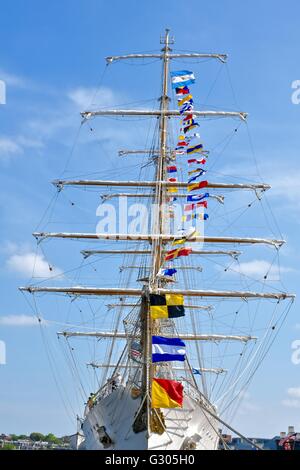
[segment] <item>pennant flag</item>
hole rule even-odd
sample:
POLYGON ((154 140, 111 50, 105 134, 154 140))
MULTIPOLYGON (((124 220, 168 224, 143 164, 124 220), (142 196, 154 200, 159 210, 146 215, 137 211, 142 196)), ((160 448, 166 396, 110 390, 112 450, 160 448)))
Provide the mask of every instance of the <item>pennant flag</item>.
POLYGON ((150 314, 152 319, 165 318, 176 318, 180 317, 185 316, 185 312, 183 302, 184 304, 184 299, 183 295, 171 294, 160 295, 156 294, 150 294, 150 314))
POLYGON ((184 103, 188 102, 192 104, 193 104, 193 98, 191 94, 187 94, 189 95, 185 95, 180 99, 178 99, 178 106, 181 107, 184 103))
POLYGON ((190 204, 185 204, 184 207, 184 212, 189 212, 198 208, 199 207, 203 207, 207 208, 207 201, 203 201, 203 202, 194 203, 190 204))
POLYGON ((175 152, 176 155, 184 155, 185 154, 185 150, 183 148, 182 150, 176 149, 175 152))
POLYGON ((166 253, 165 260, 166 261, 172 260, 182 256, 187 256, 192 253, 192 248, 188 247, 184 248, 175 249, 171 250, 166 253))
POLYGON ((178 172, 177 171, 177 167, 175 166, 168 166, 167 168, 167 172, 170 173, 178 172))
POLYGON ((188 175, 192 175, 200 171, 202 171, 202 168, 196 168, 196 169, 188 171, 188 175))
POLYGON ((188 146, 188 143, 182 140, 183 141, 179 141, 177 144, 176 150, 179 146, 179 148, 186 146, 188 146))
POLYGON ((153 378, 152 385, 152 400, 151 404, 152 408, 182 408, 183 402, 183 385, 179 382, 172 380, 157 378, 153 378))
POLYGON ((188 163, 189 165, 196 164, 204 164, 206 163, 206 159, 188 159, 188 163))
POLYGON ((186 86, 181 86, 183 87, 179 87, 175 89, 176 96, 177 95, 185 95, 190 93, 190 91, 188 87, 186 86))
POLYGON ((187 149, 187 154, 198 153, 196 152, 201 152, 201 151, 203 148, 203 144, 199 144, 192 146, 187 149))
POLYGON ((185 347, 185 343, 179 338, 171 338, 159 336, 152 336, 152 363, 158 362, 173 361, 184 361, 186 352, 185 347))
POLYGON ((188 142, 190 142, 194 139, 196 138, 200 139, 200 137, 201 137, 199 133, 195 133, 189 136, 185 136, 185 140, 188 142))
POLYGON ((172 275, 177 273, 177 270, 174 268, 168 268, 163 270, 163 275, 168 276, 174 276, 172 275))
POLYGON ((185 238, 176 239, 172 242, 172 246, 181 245, 179 244, 184 244, 186 242, 186 238, 184 237, 185 238))
POLYGON ((200 171, 195 175, 190 178, 189 177, 188 183, 192 183, 190 182, 194 181, 201 176, 206 173, 206 170, 200 169, 200 171))
MULTIPOLYGON (((191 119, 193 119, 193 115, 194 116, 191 112, 190 114, 186 114, 182 121, 185 122, 191 119)), ((188 140, 188 137, 186 137, 186 140, 188 140)))
POLYGON ((192 195, 188 195, 187 198, 187 202, 195 202, 203 200, 205 198, 206 198, 210 197, 209 193, 203 193, 205 194, 192 195))
POLYGON ((189 125, 185 127, 184 127, 183 131, 185 132, 183 133, 186 133, 195 128, 200 125, 197 123, 193 120, 192 119, 192 123, 189 125))
POLYGON ((172 88, 175 89, 179 87, 180 86, 187 86, 187 85, 195 83, 195 77, 193 73, 193 72, 186 70, 180 70, 182 71, 177 71, 171 72, 171 74, 172 88))
POLYGON ((204 214, 200 213, 199 214, 195 213, 194 214, 190 214, 184 215, 182 217, 182 221, 190 221, 194 219, 205 220, 206 220, 210 217, 209 216, 208 214, 204 214))
POLYGON ((181 140, 186 140, 186 136, 182 135, 179 135, 178 139, 181 140))
POLYGON ((202 375, 201 371, 199 370, 201 369, 192 368, 192 373, 195 375, 202 375))
POLYGON ((194 183, 187 186, 187 188, 188 192, 203 188, 204 186, 205 188, 208 184, 208 181, 204 180, 205 181, 202 181, 198 183, 194 183))
POLYGON ((179 110, 180 115, 184 114, 186 112, 192 111, 194 109, 193 104, 192 104, 188 102, 184 104, 179 110))

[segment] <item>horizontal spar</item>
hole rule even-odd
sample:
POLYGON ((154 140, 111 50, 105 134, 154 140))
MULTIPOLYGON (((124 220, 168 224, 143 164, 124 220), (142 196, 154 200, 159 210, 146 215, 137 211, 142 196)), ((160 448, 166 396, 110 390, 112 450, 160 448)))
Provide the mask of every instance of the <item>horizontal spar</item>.
MULTIPOLYGON (((37 239, 55 238, 72 239, 105 240, 132 241, 147 241, 151 243, 155 240, 161 240, 164 242, 170 242, 179 238, 169 234, 123 234, 93 233, 78 233, 56 232, 34 232, 33 236, 37 239)), ((284 240, 280 240, 259 238, 235 237, 224 237, 194 236, 187 239, 188 243, 198 242, 203 243, 225 243, 248 244, 264 244, 278 247, 282 246, 285 242, 284 240)))
MULTIPOLYGON (((135 296, 139 297, 144 294, 144 290, 133 288, 110 288, 88 287, 79 286, 73 287, 54 287, 32 286, 25 287, 20 287, 19 290, 23 291, 27 291, 31 293, 39 292, 62 293, 73 295, 88 295, 105 296, 109 295, 124 296, 135 296)), ((247 298, 260 298, 280 300, 289 298, 294 299, 296 295, 287 293, 263 293, 248 291, 225 291, 203 290, 176 290, 158 289, 153 293, 162 294, 176 294, 195 297, 209 297, 247 298)))
MULTIPOLYGON (((151 255, 153 251, 149 250, 81 250, 81 254, 86 258, 93 255, 104 254, 112 254, 117 255, 122 254, 126 254, 141 255, 139 254, 147 255, 151 255)), ((193 250, 191 255, 226 255, 236 258, 242 253, 241 251, 231 250, 193 250)))
MULTIPOLYGON (((91 362, 86 365, 95 368, 114 368, 112 369, 119 368, 128 369, 141 367, 143 364, 141 363, 140 365, 136 364, 127 365, 123 364, 100 364, 91 362)), ((228 369, 218 368, 196 368, 202 373, 212 373, 217 374, 226 373, 228 369)), ((170 370, 177 371, 177 370, 184 371, 187 369, 183 367, 170 367, 170 370)))
MULTIPOLYGON (((170 187, 187 188, 188 183, 182 182, 178 182, 174 183, 165 181, 123 181, 91 180, 55 180, 51 183, 60 189, 66 186, 91 186, 122 187, 151 187, 155 188, 157 185, 161 185, 165 187, 170 187)), ((272 187, 270 185, 263 183, 219 183, 209 182, 205 188, 212 189, 235 189, 256 190, 260 190, 264 191, 269 189, 272 187)))
POLYGON ((155 53, 150 53, 146 54, 130 54, 118 56, 109 56, 105 57, 106 62, 110 64, 115 61, 123 60, 140 59, 165 59, 163 58, 172 59, 177 59, 181 58, 194 59, 208 58, 215 59, 219 60, 224 63, 227 59, 227 54, 207 53, 169 53, 165 54, 155 53))
MULTIPOLYGON (((80 113, 83 118, 87 120, 93 117, 100 116, 141 116, 164 117, 162 116, 171 117, 175 117, 190 114, 190 112, 185 112, 181 115, 179 111, 175 110, 147 110, 137 109, 133 110, 127 109, 102 109, 104 110, 90 111, 85 111, 80 113)), ((234 118, 236 117, 244 121, 246 120, 247 116, 247 112, 223 111, 201 111, 193 110, 193 115, 200 117, 206 118, 221 117, 230 117, 234 118)))
MULTIPOLYGON (((122 303, 120 304, 107 304, 106 306, 108 310, 108 311, 113 309, 115 308, 132 307, 130 308, 139 307, 142 305, 139 303, 136 304, 132 303, 122 303)), ((214 307, 209 305, 207 306, 202 306, 186 305, 185 303, 184 308, 192 309, 205 310, 210 311, 214 309, 214 307)))
MULTIPOLYGON (((212 341, 221 341, 225 340, 232 341, 239 341, 246 342, 251 340, 255 340, 258 338, 253 336, 245 335, 222 335, 216 334, 210 335, 200 334, 202 335, 192 334, 179 334, 180 339, 189 341, 189 340, 212 341)), ((58 332, 58 335, 69 337, 74 337, 79 336, 88 337, 113 338, 126 339, 132 337, 136 339, 137 335, 129 335, 124 332, 113 332, 115 331, 107 332, 109 331, 101 332, 77 332, 66 331, 62 332, 58 332)), ((178 337, 178 335, 168 335, 168 337, 178 337)))

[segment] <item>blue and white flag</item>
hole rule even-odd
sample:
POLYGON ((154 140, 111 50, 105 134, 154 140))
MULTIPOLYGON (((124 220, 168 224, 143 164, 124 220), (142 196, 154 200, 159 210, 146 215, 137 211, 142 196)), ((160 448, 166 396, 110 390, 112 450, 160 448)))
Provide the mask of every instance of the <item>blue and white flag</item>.
POLYGON ((171 72, 172 88, 175 89, 178 87, 185 86, 195 83, 195 77, 193 73, 193 72, 186 70, 180 70, 182 71, 177 71, 171 72))
POLYGON ((204 194, 192 195, 188 195, 187 198, 187 202, 197 202, 203 200, 203 199, 208 197, 210 196, 209 193, 202 193, 204 194))
POLYGON ((201 371, 199 370, 201 369, 192 368, 192 373, 195 375, 202 375, 201 371))
POLYGON ((172 338, 157 336, 152 336, 152 362, 177 361, 184 361, 186 352, 185 343, 181 339, 177 338, 172 338))

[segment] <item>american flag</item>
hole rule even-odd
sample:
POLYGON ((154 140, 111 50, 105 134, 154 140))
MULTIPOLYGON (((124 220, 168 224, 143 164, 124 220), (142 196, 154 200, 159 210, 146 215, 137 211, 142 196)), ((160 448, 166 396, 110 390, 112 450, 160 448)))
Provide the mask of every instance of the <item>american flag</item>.
POLYGON ((132 341, 131 343, 130 352, 130 356, 132 360, 138 361, 140 360, 142 355, 142 351, 141 344, 137 341, 132 341))

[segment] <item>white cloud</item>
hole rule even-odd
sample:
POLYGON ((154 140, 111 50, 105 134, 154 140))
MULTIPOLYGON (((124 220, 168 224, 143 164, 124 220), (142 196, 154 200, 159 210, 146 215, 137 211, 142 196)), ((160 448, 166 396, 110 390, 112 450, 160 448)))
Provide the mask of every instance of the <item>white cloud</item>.
POLYGON ((23 153, 23 149, 22 148, 15 140, 5 137, 0 137, 0 158, 7 159, 8 159, 13 155, 23 153))
POLYGON ((28 85, 28 81, 22 77, 9 73, 6 72, 2 70, 0 70, 0 79, 4 81, 6 84, 8 86, 20 88, 26 88, 28 85))
POLYGON ((288 395, 295 398, 299 398, 300 400, 300 387, 292 387, 287 390, 288 395))
POLYGON ((290 272, 294 270, 292 268, 284 267, 280 267, 280 269, 278 265, 273 265, 271 266, 269 262, 265 260, 255 260, 241 263, 233 269, 240 271, 238 272, 247 276, 251 276, 261 278, 267 275, 269 280, 277 280, 280 278, 280 274, 284 272, 290 272))
MULTIPOLYGON (((5 326, 21 327, 32 326, 38 326, 40 323, 37 317, 33 316, 25 315, 8 315, 6 316, 0 316, 0 325, 5 326)), ((48 323, 44 319, 40 319, 42 324, 45 325, 48 323)))
POLYGON ((6 264, 8 269, 21 275, 27 277, 37 277, 46 278, 54 276, 62 276, 62 270, 56 267, 50 267, 44 256, 40 254, 36 254, 35 252, 28 251, 23 253, 17 253, 13 254, 7 259, 6 264))
POLYGON ((297 202, 299 205, 300 195, 300 184, 299 186, 300 171, 294 168, 292 174, 279 175, 281 177, 270 177, 272 188, 272 195, 282 197, 292 202, 297 202))
POLYGON ((283 400, 282 403, 285 406, 291 408, 300 408, 300 387, 291 387, 287 389, 287 394, 289 398, 283 400))
POLYGON ((118 94, 114 92, 110 88, 106 87, 94 88, 78 87, 78 88, 71 90, 68 94, 69 99, 81 110, 87 109, 89 107, 101 102, 101 108, 115 104, 120 103, 120 101, 124 101, 124 96, 123 98, 118 94))
POLYGON ((12 156, 19 155, 24 153, 26 148, 41 149, 45 145, 39 140, 30 138, 23 136, 17 136, 13 138, 4 136, 0 137, 0 160, 4 161, 8 161, 12 156))

